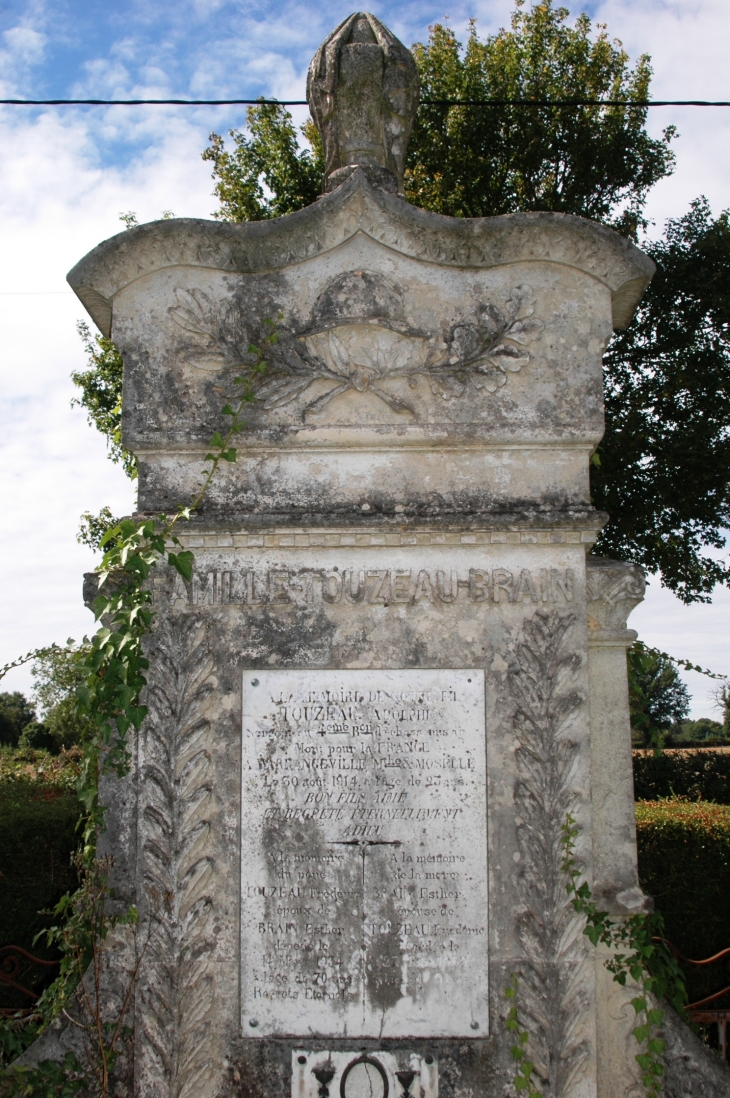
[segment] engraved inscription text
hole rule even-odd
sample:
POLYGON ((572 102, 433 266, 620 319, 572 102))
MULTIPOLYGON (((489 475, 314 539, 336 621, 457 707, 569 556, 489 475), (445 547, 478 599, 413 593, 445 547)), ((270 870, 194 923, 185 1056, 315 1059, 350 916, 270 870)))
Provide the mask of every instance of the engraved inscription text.
POLYGON ((329 1036, 475 1036, 487 1029, 487 933, 485 731, 483 670, 251 671, 244 674, 242 802, 242 1023, 246 1036, 319 1034, 329 1036))

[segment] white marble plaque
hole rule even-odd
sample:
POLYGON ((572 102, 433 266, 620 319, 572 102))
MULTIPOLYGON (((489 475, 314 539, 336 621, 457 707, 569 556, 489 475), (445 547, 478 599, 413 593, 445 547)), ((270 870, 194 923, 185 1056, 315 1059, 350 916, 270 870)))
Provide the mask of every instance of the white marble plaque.
POLYGON ((411 669, 407 670, 247 671, 243 678, 242 825, 242 1030, 246 1036, 419 1037, 484 1036, 488 1031, 485 706, 483 670, 411 669))

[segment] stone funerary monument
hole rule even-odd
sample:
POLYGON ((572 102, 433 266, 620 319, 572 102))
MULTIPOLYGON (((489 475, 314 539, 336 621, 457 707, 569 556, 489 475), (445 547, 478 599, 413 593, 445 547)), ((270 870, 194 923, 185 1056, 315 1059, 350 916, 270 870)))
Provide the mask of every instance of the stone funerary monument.
POLYGON ((580 218, 541 212, 463 221, 423 212, 402 198, 404 164, 420 89, 412 56, 376 18, 356 13, 328 37, 311 63, 307 94, 326 152, 326 194, 301 213, 247 225, 177 218, 141 226, 104 242, 73 269, 68 280, 102 332, 113 337, 125 357, 123 440, 139 461, 139 512, 165 513, 190 500, 232 384, 274 319, 278 332, 234 464, 223 469, 182 537, 196 555, 191 583, 162 567, 154 581, 156 624, 150 645, 149 716, 136 743, 133 774, 111 797, 106 843, 114 855, 118 897, 139 907, 141 929, 156 914, 134 997, 134 1095, 138 1098, 498 1098, 513 1092, 504 990, 513 972, 519 976, 519 1006, 543 1091, 556 1098, 636 1095, 632 1008, 585 937, 568 900, 561 865, 561 827, 568 811, 578 819, 580 864, 600 905, 619 915, 644 909, 637 878, 625 659, 627 613, 643 598, 644 578, 637 567, 586 556, 606 518, 589 503, 589 460, 603 433, 602 355, 614 327, 625 326, 653 272, 651 260, 614 232, 580 218))

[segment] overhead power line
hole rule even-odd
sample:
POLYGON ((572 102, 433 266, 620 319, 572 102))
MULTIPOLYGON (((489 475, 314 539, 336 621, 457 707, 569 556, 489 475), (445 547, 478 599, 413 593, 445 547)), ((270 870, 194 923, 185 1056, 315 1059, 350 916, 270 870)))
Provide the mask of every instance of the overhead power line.
MULTIPOLYGON (((421 105, 438 106, 511 106, 534 107, 573 107, 586 106, 642 108, 676 106, 711 107, 730 107, 730 101, 682 100, 614 100, 592 99, 503 99, 494 98, 465 100, 449 99, 421 99, 421 105)), ((260 105, 287 106, 308 106, 307 100, 287 101, 268 99, 159 99, 0 99, 0 105, 25 106, 63 106, 67 105, 112 106, 170 105, 179 106, 255 106, 260 105)))

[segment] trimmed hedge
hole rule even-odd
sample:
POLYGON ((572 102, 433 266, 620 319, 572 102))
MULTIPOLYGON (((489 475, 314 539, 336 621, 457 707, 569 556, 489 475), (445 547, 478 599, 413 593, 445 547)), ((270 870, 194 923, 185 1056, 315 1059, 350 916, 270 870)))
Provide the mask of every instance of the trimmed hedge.
POLYGON ((730 751, 721 752, 682 750, 669 752, 664 751, 657 755, 650 752, 634 752, 633 761, 635 797, 637 801, 654 800, 662 798, 683 797, 693 801, 707 801, 730 806, 730 751))
MULTIPOLYGON (((70 758, 53 758, 40 751, 4 751, 0 752, 0 909, 0 946, 18 945, 44 959, 56 959, 59 953, 47 947, 44 938, 33 944, 34 936, 52 923, 52 917, 39 912, 52 909, 64 893, 77 886, 76 875, 71 865, 71 856, 80 843, 76 826, 82 810, 73 787, 78 765, 70 758)), ((57 969, 33 969, 23 966, 18 982, 38 991, 55 977, 57 969)), ((0 983, 0 1007, 17 1007, 31 1002, 0 983)))
MULTIPOLYGON (((730 946, 730 806, 704 803, 692 803, 676 798, 636 803, 636 813, 639 875, 642 888, 653 898, 664 919, 666 936, 684 956, 697 960, 706 958, 730 946)), ((684 965, 690 1002, 694 1002, 730 983, 730 961, 726 959, 702 969, 684 965)))

